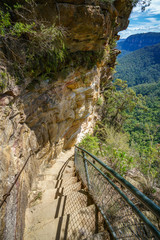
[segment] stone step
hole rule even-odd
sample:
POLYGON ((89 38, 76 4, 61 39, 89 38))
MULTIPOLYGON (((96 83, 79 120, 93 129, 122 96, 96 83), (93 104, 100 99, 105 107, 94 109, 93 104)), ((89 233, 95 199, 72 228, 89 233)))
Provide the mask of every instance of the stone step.
POLYGON ((34 185, 35 189, 37 189, 39 191, 44 191, 48 189, 60 188, 61 187, 67 186, 73 184, 77 182, 77 177, 74 177, 68 176, 68 178, 67 178, 63 180, 64 179, 56 180, 51 180, 39 181, 35 184, 37 184, 36 188, 34 185))
POLYGON ((55 187, 56 188, 62 187, 66 187, 70 185, 75 184, 77 181, 78 183, 78 180, 76 176, 74 177, 68 176, 68 179, 67 176, 64 180, 63 177, 61 180, 57 180, 55 187))
POLYGON ((64 172, 62 176, 61 177, 61 178, 58 177, 58 173, 57 175, 55 174, 42 174, 37 176, 37 181, 51 181, 64 178, 66 179, 67 178, 75 176, 75 171, 72 169, 73 170, 64 172))
POLYGON ((75 174, 75 168, 71 167, 73 168, 68 169, 67 167, 61 176, 62 179, 65 175, 73 173, 75 174))
POLYGON ((72 157, 73 151, 62 153, 54 165, 48 164, 38 175, 30 193, 29 202, 29 206, 26 211, 25 220, 24 240, 78 240, 82 239, 99 240, 109 240, 108 234, 104 232, 102 216, 101 217, 92 201, 89 197, 84 189, 82 189, 82 183, 78 181, 75 172, 74 162, 72 157), (96 234, 99 230, 100 234, 96 234))
POLYGON ((42 192, 48 189, 54 189, 57 183, 57 180, 50 180, 46 181, 39 181, 35 184, 37 184, 36 187, 37 191, 42 191, 42 192))
POLYGON ((74 192, 78 191, 77 192, 81 190, 82 189, 82 185, 80 181, 78 182, 77 182, 73 184, 71 184, 67 186, 60 188, 56 188, 53 190, 55 193, 55 199, 59 196, 65 195, 69 195, 70 193, 74 192))
POLYGON ((67 172, 75 170, 74 163, 73 161, 73 165, 70 161, 67 163, 67 166, 65 162, 56 162, 52 167, 44 169, 44 171, 40 173, 44 175, 49 174, 53 174, 53 173, 58 175, 62 175, 64 171, 65 173, 65 171, 67 172))
POLYGON ((72 166, 69 165, 69 162, 66 166, 65 163, 61 162, 59 163, 55 163, 51 168, 47 168, 37 176, 37 179, 41 180, 45 179, 46 176, 53 176, 54 178, 55 179, 60 178, 64 175, 62 174, 68 173, 75 172, 75 168, 74 165, 72 166))
POLYGON ((28 228, 30 228, 30 226, 35 225, 42 222, 47 221, 47 220, 57 218, 66 214, 68 214, 76 211, 82 208, 87 206, 88 202, 88 198, 87 197, 86 192, 81 192, 83 193, 78 192, 74 192, 69 195, 60 197, 59 197, 51 202, 49 203, 44 202, 40 204, 34 205, 36 206, 31 207, 26 210, 26 216, 28 224, 28 228))
POLYGON ((64 240, 64 239, 71 240, 87 239, 94 234, 96 230, 96 226, 99 224, 97 218, 97 214, 96 209, 94 205, 90 205, 90 206, 83 208, 82 207, 79 211, 73 212, 75 213, 65 215, 65 216, 54 219, 55 220, 44 221, 35 225, 32 225, 31 228, 26 231, 25 232, 24 236, 24 240, 64 240))
POLYGON ((66 186, 65 187, 64 189, 63 187, 63 195, 67 195, 74 191, 78 191, 81 190, 82 186, 82 184, 79 180, 79 182, 77 182, 73 184, 66 186))
POLYGON ((75 172, 72 172, 68 173, 63 174, 62 178, 61 176, 61 179, 66 180, 70 179, 71 177, 75 177, 76 175, 76 173, 75 172))
POLYGON ((57 197, 68 195, 72 193, 77 191, 77 192, 81 190, 82 186, 81 182, 77 182, 74 184, 72 184, 64 188, 65 187, 59 188, 49 189, 42 192, 40 191, 34 191, 30 192, 29 201, 29 207, 31 207, 44 202, 48 203, 54 201, 52 200, 59 198, 57 197))
POLYGON ((43 173, 48 174, 48 173, 50 174, 55 173, 53 174, 57 173, 57 176, 59 172, 62 168, 65 163, 68 162, 67 165, 72 166, 74 166, 73 156, 74 154, 74 148, 71 149, 64 152, 60 152, 62 153, 55 159, 54 160, 54 164, 46 166, 44 166, 44 167, 41 171, 42 175, 43 173), (69 159, 69 163, 68 161, 69 159))
POLYGON ((78 183, 72 184, 70 185, 64 188, 65 187, 60 188, 50 189, 46 190, 42 195, 42 201, 45 202, 50 202, 57 198, 58 197, 68 195, 72 193, 73 192, 81 190, 81 182, 76 182, 78 183))
POLYGON ((32 186, 32 187, 31 191, 35 191, 38 187, 39 190, 42 186, 42 188, 47 188, 45 187, 46 185, 47 184, 49 188, 54 188, 56 185, 57 181, 63 180, 64 179, 65 181, 71 179, 69 178, 75 177, 76 172, 72 170, 71 172, 64 173, 62 177, 63 178, 61 178, 57 180, 58 176, 58 174, 42 174, 38 175, 36 180, 32 186), (46 181, 46 184, 45 183, 46 181))

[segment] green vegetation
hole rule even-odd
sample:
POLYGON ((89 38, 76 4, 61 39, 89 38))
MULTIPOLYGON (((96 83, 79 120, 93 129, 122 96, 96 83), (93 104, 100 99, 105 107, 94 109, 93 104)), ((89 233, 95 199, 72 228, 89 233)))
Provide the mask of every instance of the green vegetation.
POLYGON ((141 94, 137 96, 134 90, 130 88, 128 88, 128 86, 125 81, 120 80, 122 79, 116 79, 111 85, 109 89, 107 89, 104 93, 105 101, 103 107, 103 122, 107 123, 108 126, 112 126, 119 132, 122 128, 124 123, 128 117, 131 112, 133 111, 136 106, 141 106, 143 103, 143 99, 141 94))
MULTIPOLYGON (((12 1, 7 0, 5 1, 1 1, 0 6, 0 38, 2 45, 2 50, 1 59, 11 76, 16 80, 16 84, 21 84, 25 82, 25 78, 30 78, 32 81, 27 88, 32 89, 35 83, 44 80, 56 79, 59 74, 67 73, 69 68, 76 67, 80 65, 90 69, 99 61, 103 58, 104 51, 96 52, 90 51, 86 52, 68 53, 65 44, 65 30, 60 27, 56 27, 53 23, 52 27, 45 21, 43 19, 39 19, 36 14, 36 2, 31 0, 19 1, 14 0, 12 1)), ((4 79, 1 79, 0 87, 2 92, 6 85, 4 79)), ((112 4, 114 0, 100 0, 101 1, 112 4)), ((115 41, 110 42, 110 49, 114 48, 115 41)))
POLYGON ((100 106, 104 105, 103 104, 103 98, 101 97, 99 97, 96 104, 100 106))
POLYGON ((132 141, 134 141, 141 150, 143 149, 148 150, 145 148, 151 147, 156 144, 160 143, 160 91, 160 81, 157 83, 145 84, 137 85, 134 89, 138 94, 142 94, 145 98, 146 102, 146 107, 144 112, 143 109, 139 108, 135 108, 135 110, 131 113, 124 126, 125 130, 130 133, 132 141))
POLYGON ((122 175, 126 174, 128 170, 134 167, 136 163, 131 150, 129 147, 128 140, 128 136, 125 134, 121 132, 117 132, 113 127, 108 127, 107 124, 105 125, 100 122, 96 125, 95 130, 93 135, 88 135, 84 138, 80 144, 84 149, 86 149, 93 154, 99 157, 107 164, 122 175))
POLYGON ((157 83, 145 84, 139 85, 133 88, 137 91, 136 92, 144 95, 146 100, 146 108, 144 112, 141 108, 136 108, 130 115, 124 125, 124 129, 130 134, 130 145, 134 145, 134 146, 139 153, 141 161, 140 160, 142 171, 150 181, 150 185, 154 185, 155 178, 158 185, 160 184, 159 180, 160 172, 160 144, 159 146, 160 140, 160 86, 160 82, 157 83))
MULTIPOLYGON (((68 74, 69 74, 71 70, 80 66, 86 68, 86 69, 90 69, 95 66, 98 61, 100 61, 103 57, 104 52, 102 51, 90 51, 86 52, 80 51, 73 53, 69 53, 65 51, 64 54, 65 52, 64 58, 61 60, 53 53, 44 56, 37 56, 36 60, 33 58, 29 64, 29 68, 27 70, 27 74, 33 78, 32 82, 28 85, 27 89, 31 90, 34 89, 36 83, 38 83, 42 80, 46 80, 49 82, 53 81, 53 79, 55 79, 59 76, 63 76, 61 77, 66 78, 68 74)), ((84 83, 86 83, 87 79, 84 79, 84 83)))
POLYGON ((160 71, 159 73, 160 66, 159 51, 160 53, 160 43, 152 46, 146 47, 135 51, 123 57, 119 61, 120 64, 117 68, 117 74, 115 75, 129 81, 127 81, 130 87, 131 85, 136 93, 144 96, 145 102, 145 107, 136 107, 133 112, 130 112, 127 119, 124 124, 124 130, 130 133, 130 145, 133 141, 139 151, 143 155, 145 151, 145 153, 150 152, 150 148, 154 146, 160 142, 160 134, 159 132, 160 126, 160 71))
MULTIPOLYGON (((19 37, 23 34, 26 33, 33 33, 37 32, 32 28, 35 26, 35 22, 29 23, 24 23, 19 21, 15 22, 12 21, 11 14, 12 13, 19 15, 20 10, 24 9, 23 5, 18 4, 18 3, 12 6, 12 7, 4 3, 5 4, 2 4, 0 11, 0 35, 4 38, 8 38, 12 36, 19 37)), ((24 15, 23 18, 25 17, 24 15)), ((26 8, 25 10, 27 10, 26 8)))
POLYGON ((0 92, 3 91, 3 88, 4 90, 7 85, 7 82, 8 78, 7 77, 7 73, 5 71, 1 71, 0 74, 0 92))
MULTIPOLYGON (((13 78, 16 79, 16 84, 22 84, 25 80, 26 77, 32 79, 26 89, 32 90, 36 84, 42 80, 52 81, 58 77, 58 75, 67 75, 72 68, 75 68, 80 66, 85 68, 90 69, 103 58, 104 51, 79 51, 75 53, 68 53, 65 44, 65 30, 61 27, 57 27, 53 24, 52 26, 48 26, 48 24, 42 20, 37 19, 35 12, 35 5, 34 1, 26 1, 22 4, 17 4, 7 3, 11 6, 5 4, 1 4, 0 13, 0 25, 1 41, 3 45, 3 52, 1 55, 3 58, 2 60, 13 78), (4 52, 8 54, 4 56, 4 52)), ((1 77, 0 88, 2 92, 5 86, 5 79, 1 77)))
POLYGON ((42 200, 42 192, 38 192, 30 202, 29 204, 33 206, 36 202, 42 200))
POLYGON ((156 82, 160 79, 160 70, 159 72, 160 66, 160 60, 159 56, 160 48, 160 43, 155 45, 143 48, 135 51, 125 56, 124 56, 118 60, 119 64, 116 68, 117 73, 115 74, 115 78, 120 78, 126 81, 130 87, 133 86, 140 84, 156 82))
POLYGON ((136 164, 136 159, 139 153, 133 153, 135 152, 129 145, 129 135, 123 132, 122 130, 124 123, 128 117, 131 112, 133 111, 136 106, 142 105, 143 99, 141 95, 137 96, 135 92, 127 86, 126 82, 119 79, 112 83, 110 87, 104 93, 103 112, 103 116, 102 121, 97 123, 93 136, 87 135, 81 143, 81 146, 94 154, 100 156, 108 164, 122 175, 126 174, 129 169, 133 168, 136 164))
POLYGON ((127 86, 126 82, 118 79, 111 84, 104 94, 105 100, 103 103, 103 116, 102 121, 97 123, 93 135, 87 135, 82 141, 80 145, 97 156, 122 175, 126 175, 130 169, 136 169, 144 175, 143 191, 150 196, 155 192, 155 186, 159 187, 160 185, 159 178, 160 170, 160 151, 159 146, 160 136, 158 132, 160 126, 159 107, 160 109, 159 100, 159 91, 160 83, 153 83, 148 86, 142 86, 140 85, 135 87, 136 92, 127 86), (148 90, 152 88, 152 91, 148 90))
POLYGON ((25 77, 30 77, 34 78, 45 73, 47 76, 51 71, 55 71, 59 65, 64 59, 65 55, 65 48, 64 39, 65 31, 61 28, 56 27, 54 24, 51 26, 44 25, 43 21, 38 20, 34 11, 35 6, 34 1, 25 1, 23 5, 17 4, 10 6, 2 4, 0 12, 0 28, 1 40, 3 48, 3 52, 6 52, 5 60, 3 60, 11 74, 16 79, 18 84, 22 83, 25 77), (28 11, 32 15, 28 18, 28 11))

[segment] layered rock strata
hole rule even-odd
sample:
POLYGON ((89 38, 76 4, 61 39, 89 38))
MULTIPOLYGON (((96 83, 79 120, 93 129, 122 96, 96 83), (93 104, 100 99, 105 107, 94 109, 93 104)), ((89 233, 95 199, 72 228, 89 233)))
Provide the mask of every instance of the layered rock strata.
POLYGON ((33 180, 40 166, 54 163, 54 159, 62 150, 71 148, 76 143, 78 135, 91 130, 98 116, 96 103, 102 89, 111 77, 117 53, 117 51, 112 49, 111 44, 113 40, 117 40, 117 32, 124 29, 128 26, 128 18, 132 8, 132 1, 116 0, 113 5, 104 1, 88 0, 61 0, 53 1, 38 0, 36 3, 36 13, 38 17, 47 21, 47 23, 61 25, 66 29, 66 45, 69 53, 83 52, 87 54, 90 50, 94 52, 103 50, 105 53, 102 59, 97 61, 95 65, 89 69, 81 64, 76 67, 70 66, 69 73, 64 77, 60 74, 53 79, 46 79, 35 84, 33 90, 27 87, 31 80, 25 79, 25 84, 17 86, 16 81, 7 74, 7 84, 0 94, 0 181, 0 196, 2 201, 3 196, 8 190, 27 159, 29 159, 27 164, 19 179, 1 210, 0 230, 0 239, 10 240, 15 239, 22 239, 24 226, 24 214, 27 203, 27 192, 30 188, 33 180))

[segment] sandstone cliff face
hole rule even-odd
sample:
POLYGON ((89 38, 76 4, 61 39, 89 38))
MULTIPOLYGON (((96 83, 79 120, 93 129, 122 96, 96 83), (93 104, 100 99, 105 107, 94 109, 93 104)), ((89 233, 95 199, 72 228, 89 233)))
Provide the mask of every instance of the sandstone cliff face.
POLYGON ((24 224, 24 214, 27 203, 27 192, 40 166, 44 164, 53 164, 55 158, 63 149, 67 149, 71 147, 76 143, 78 134, 91 130, 98 116, 96 103, 100 93, 100 89, 103 88, 111 76, 111 69, 114 65, 117 53, 117 50, 110 50, 109 45, 113 39, 117 39, 117 32, 127 27, 129 14, 132 8, 131 1, 116 0, 114 5, 92 0, 61 0, 53 1, 38 0, 36 10, 37 16, 46 20, 51 24, 55 22, 59 24, 67 29, 66 42, 67 48, 69 52, 81 52, 96 51, 101 49, 105 50, 105 55, 102 60, 97 61, 94 67, 89 69, 84 66, 70 67, 69 72, 65 78, 60 74, 54 79, 49 79, 36 83, 31 91, 27 88, 28 80, 20 86, 15 85, 15 80, 8 76, 8 84, 0 95, 0 184, 1 182, 0 193, 1 199, 14 181, 16 175, 21 169, 28 158, 28 162, 18 181, 14 187, 6 202, 2 207, 0 227, 1 231, 0 238, 5 240, 22 239, 24 224))

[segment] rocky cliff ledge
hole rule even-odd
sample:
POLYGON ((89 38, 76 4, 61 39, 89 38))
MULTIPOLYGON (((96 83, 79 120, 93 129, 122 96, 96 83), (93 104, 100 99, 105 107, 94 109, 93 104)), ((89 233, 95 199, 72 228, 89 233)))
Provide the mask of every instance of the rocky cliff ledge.
MULTIPOLYGON (((117 38, 118 31, 125 29, 128 24, 128 18, 132 8, 132 0, 115 0, 114 4, 110 4, 105 1, 91 0, 36 0, 36 13, 39 18, 47 21, 47 23, 59 25, 66 30, 66 47, 71 56, 80 56, 81 62, 74 64, 78 57, 72 59, 72 63, 65 69, 67 73, 61 72, 57 74, 55 78, 38 81, 37 79, 25 79, 21 85, 16 85, 16 80, 7 73, 7 83, 0 95, 0 195, 1 199, 13 182, 17 173, 18 173, 27 159, 29 160, 19 180, 16 184, 1 211, 0 234, 0 239, 10 240, 15 239, 22 239, 24 224, 24 214, 27 203, 27 192, 30 187, 39 167, 45 164, 53 164, 54 158, 64 149, 70 148, 76 143, 78 135, 91 130, 98 116, 97 111, 97 101, 100 95, 100 90, 104 87, 111 77, 117 53, 113 48, 113 43, 117 38), (95 63, 88 67, 88 61, 92 61, 92 58, 86 60, 90 54, 94 57, 95 63), (102 50, 103 55, 100 59, 96 54, 102 50)), ((2 63, 1 70, 5 67, 2 63)))

